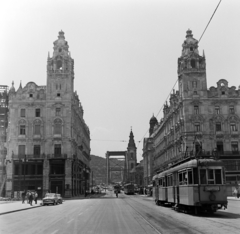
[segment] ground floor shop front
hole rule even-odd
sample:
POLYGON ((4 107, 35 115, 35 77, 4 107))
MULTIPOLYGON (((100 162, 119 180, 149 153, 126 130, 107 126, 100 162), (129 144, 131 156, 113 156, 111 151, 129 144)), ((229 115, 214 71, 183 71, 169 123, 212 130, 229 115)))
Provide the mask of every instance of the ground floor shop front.
POLYGON ((86 194, 89 189, 89 182, 90 168, 85 164, 79 160, 58 159, 54 158, 53 159, 33 160, 13 160, 12 165, 12 175, 10 174, 7 175, 6 190, 6 197, 20 197, 21 193, 25 190, 31 190, 37 191, 40 198, 44 197, 47 192, 55 193, 59 193, 64 197, 71 197, 78 196, 82 194, 86 194))

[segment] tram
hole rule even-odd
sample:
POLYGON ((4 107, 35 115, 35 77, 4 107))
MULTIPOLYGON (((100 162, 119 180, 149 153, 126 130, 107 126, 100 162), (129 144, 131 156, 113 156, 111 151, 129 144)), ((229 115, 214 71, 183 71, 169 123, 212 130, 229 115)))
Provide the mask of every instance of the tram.
POLYGON ((159 205, 170 204, 175 210, 180 211, 195 213, 196 215, 200 212, 205 211, 212 213, 216 212, 220 208, 227 208, 227 188, 225 182, 225 173, 223 163, 222 161, 212 158, 193 158, 171 167, 168 169, 158 174, 153 177, 153 198, 156 204, 159 205))
POLYGON ((130 184, 125 184, 124 187, 124 193, 127 194, 134 194, 134 184, 128 183, 130 184))

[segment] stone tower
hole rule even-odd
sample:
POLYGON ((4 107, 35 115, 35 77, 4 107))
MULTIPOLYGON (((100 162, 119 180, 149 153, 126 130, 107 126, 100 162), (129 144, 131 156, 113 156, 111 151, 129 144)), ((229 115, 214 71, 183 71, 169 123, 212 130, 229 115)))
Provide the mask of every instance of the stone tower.
POLYGON ((150 126, 149 131, 149 136, 151 136, 153 132, 155 125, 159 124, 158 123, 158 122, 155 116, 153 115, 150 120, 149 123, 150 126))
POLYGON ((134 134, 133 136, 132 128, 130 133, 129 140, 129 141, 127 149, 127 160, 128 176, 129 174, 128 178, 131 182, 132 181, 129 172, 136 166, 137 160, 136 150, 137 150, 134 139, 134 134))
POLYGON ((200 56, 198 50, 198 40, 194 39, 191 30, 187 30, 187 34, 182 47, 182 54, 180 58, 178 58, 178 69, 179 89, 180 95, 183 99, 190 98, 194 96, 199 97, 207 97, 207 90, 206 69, 206 65, 204 51, 202 56, 200 56))

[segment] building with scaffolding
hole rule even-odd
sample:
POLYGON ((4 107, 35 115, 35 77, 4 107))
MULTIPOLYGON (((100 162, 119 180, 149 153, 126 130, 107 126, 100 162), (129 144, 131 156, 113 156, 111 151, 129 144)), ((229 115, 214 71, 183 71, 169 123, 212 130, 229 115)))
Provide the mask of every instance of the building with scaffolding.
POLYGON ((4 85, 0 85, 0 196, 5 196, 5 192, 6 174, 6 156, 7 152, 6 145, 6 131, 8 124, 8 86, 4 85))
POLYGON ((229 87, 227 80, 223 79, 219 80, 216 87, 207 88, 206 67, 205 55, 200 56, 198 50, 198 41, 193 38, 192 31, 188 29, 186 37, 182 46, 182 54, 178 61, 178 91, 173 91, 163 109, 163 117, 155 127, 151 137, 153 141, 154 149, 153 159, 154 161, 154 174, 158 173, 166 169, 175 163, 185 158, 192 157, 215 156, 219 157, 225 164, 226 174, 226 182, 233 186, 240 183, 240 156, 239 152, 240 134, 240 88, 237 89, 235 86, 229 87))

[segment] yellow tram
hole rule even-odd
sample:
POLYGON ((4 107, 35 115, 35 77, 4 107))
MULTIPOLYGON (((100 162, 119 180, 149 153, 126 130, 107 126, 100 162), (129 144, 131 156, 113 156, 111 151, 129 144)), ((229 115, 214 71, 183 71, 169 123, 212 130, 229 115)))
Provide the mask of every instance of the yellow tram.
POLYGON ((193 212, 196 214, 200 211, 206 211, 212 213, 223 207, 227 209, 227 189, 225 183, 225 176, 224 167, 222 161, 211 158, 202 158, 198 159, 193 159, 171 167, 171 168, 158 174, 153 177, 153 198, 157 205, 169 204, 172 205, 175 210, 180 210, 186 212, 193 212))

